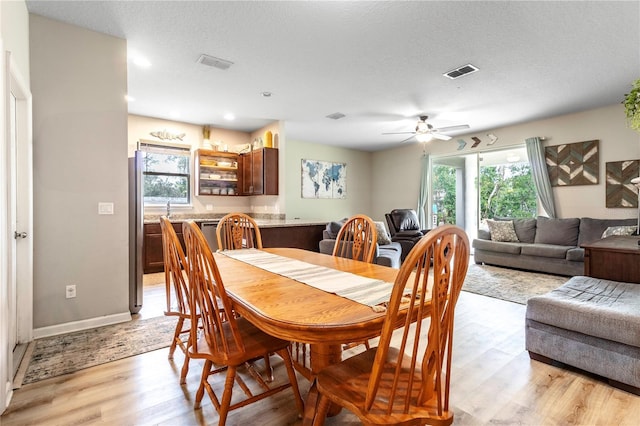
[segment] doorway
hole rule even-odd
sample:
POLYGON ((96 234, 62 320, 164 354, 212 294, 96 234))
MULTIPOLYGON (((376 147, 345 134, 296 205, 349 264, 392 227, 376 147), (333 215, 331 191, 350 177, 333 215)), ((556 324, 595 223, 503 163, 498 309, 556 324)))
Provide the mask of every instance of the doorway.
MULTIPOLYGON (((7 340, 2 341, 3 358, 7 361, 2 364, 0 375, 3 382, 10 384, 13 378, 14 370, 20 362, 25 344, 32 340, 33 270, 32 262, 33 252, 33 216, 32 165, 31 96, 28 86, 12 60, 10 52, 6 52, 4 58, 2 95, 4 111, 5 138, 2 174, 7 183, 3 206, 6 219, 3 223, 6 253, 2 268, 4 272, 2 283, 5 288, 0 294, 2 299, 0 302, 7 312, 3 315, 7 320, 3 327, 7 340)), ((3 394, 2 404, 7 403, 11 394, 3 394)))
POLYGON ((469 154, 443 156, 431 158, 431 218, 430 223, 432 227, 444 224, 455 224, 465 229, 470 239, 476 238, 478 229, 486 219, 502 217, 535 217, 537 210, 537 200, 525 146, 516 146, 469 154))

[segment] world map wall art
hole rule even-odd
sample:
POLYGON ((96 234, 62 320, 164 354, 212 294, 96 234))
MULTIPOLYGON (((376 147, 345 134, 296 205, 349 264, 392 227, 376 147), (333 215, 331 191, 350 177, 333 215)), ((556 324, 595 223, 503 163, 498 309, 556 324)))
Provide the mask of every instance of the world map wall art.
POLYGON ((598 140, 588 141, 545 147, 545 158, 551 186, 595 185, 599 182, 599 163, 598 140))
POLYGON ((302 181, 302 198, 331 199, 346 199, 346 163, 339 163, 306 159, 302 159, 301 169, 302 181))

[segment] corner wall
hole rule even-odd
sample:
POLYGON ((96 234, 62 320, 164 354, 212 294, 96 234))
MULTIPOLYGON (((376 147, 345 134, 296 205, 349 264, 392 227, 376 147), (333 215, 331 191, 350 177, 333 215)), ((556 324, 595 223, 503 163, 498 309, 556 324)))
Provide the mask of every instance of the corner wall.
POLYGON ((34 329, 98 318, 129 318, 128 289, 128 183, 127 160, 127 107, 124 97, 127 92, 127 41, 30 14, 31 86, 33 97, 34 195, 34 329), (98 202, 114 202, 114 215, 98 215, 98 202), (77 285, 77 298, 65 299, 65 285, 77 285))

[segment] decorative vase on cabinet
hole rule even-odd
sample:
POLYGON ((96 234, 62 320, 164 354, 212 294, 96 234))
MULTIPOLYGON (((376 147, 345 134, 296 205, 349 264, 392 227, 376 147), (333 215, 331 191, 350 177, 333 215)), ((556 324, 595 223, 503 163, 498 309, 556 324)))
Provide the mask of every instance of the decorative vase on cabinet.
POLYGON ((241 182, 242 178, 241 169, 240 158, 238 154, 229 152, 221 152, 212 150, 198 149, 195 155, 195 191, 196 195, 240 195, 242 186, 241 182))

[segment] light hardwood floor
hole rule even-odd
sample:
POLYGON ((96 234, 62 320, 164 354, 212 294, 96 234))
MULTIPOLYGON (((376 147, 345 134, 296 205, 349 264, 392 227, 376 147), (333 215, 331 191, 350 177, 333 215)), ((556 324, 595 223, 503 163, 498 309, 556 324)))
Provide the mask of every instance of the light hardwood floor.
MULTIPOLYGON (((524 348, 524 318, 525 306, 463 292, 460 298, 456 313, 452 386, 450 398, 455 411, 455 424, 466 425, 511 424, 528 425, 638 425, 640 420, 640 397, 624 392, 585 375, 530 360, 524 348)), ((178 385, 182 354, 176 351, 175 361, 168 361, 167 348, 24 386, 16 391, 8 409, 0 418, 0 425, 190 425, 217 424, 217 413, 206 396, 201 410, 193 410, 192 405, 201 370, 201 363, 193 361, 185 386, 178 385)), ((231 412, 227 425, 301 425, 290 391, 284 391, 270 398, 231 412)), ((163 286, 145 286, 145 306, 141 312, 143 317, 161 314, 164 302, 163 286)), ((355 416, 344 410, 337 416, 327 420, 326 425, 353 425, 360 424, 355 416)), ((281 380, 284 369, 277 357, 272 357, 277 379, 281 380)), ((301 391, 305 395, 310 383, 299 375, 301 391)), ((222 390, 221 378, 217 379, 222 390)))

